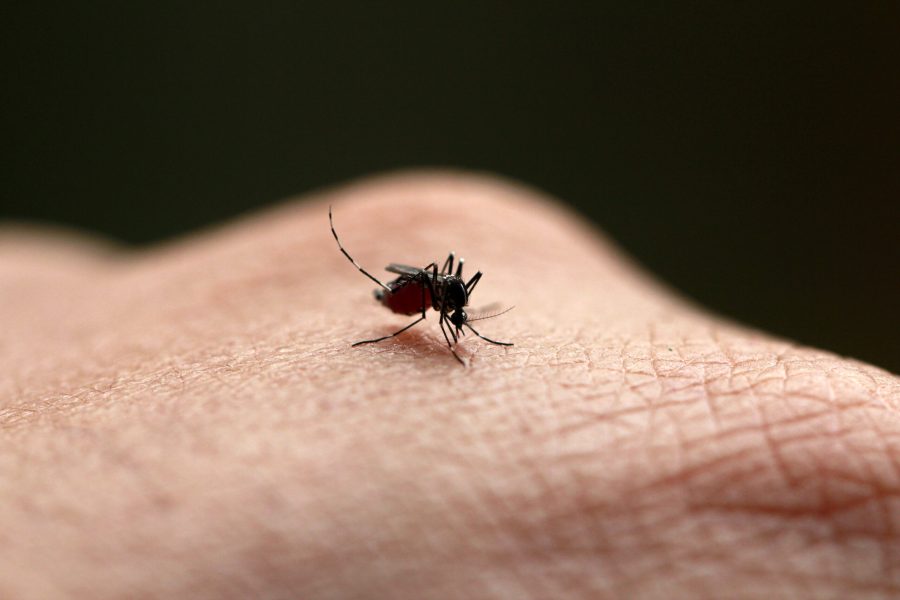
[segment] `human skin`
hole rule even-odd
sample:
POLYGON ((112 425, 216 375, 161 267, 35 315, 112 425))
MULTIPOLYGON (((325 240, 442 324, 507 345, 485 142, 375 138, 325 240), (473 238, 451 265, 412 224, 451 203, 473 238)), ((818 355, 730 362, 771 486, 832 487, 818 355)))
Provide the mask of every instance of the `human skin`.
POLYGON ((8 229, 0 238, 0 580, 0 598, 535 598, 889 597, 900 593, 900 383, 883 370, 738 326, 682 300, 643 273, 583 221, 532 190, 486 177, 447 173, 414 173, 384 177, 311 196, 239 222, 146 250, 127 251, 65 235, 8 229), (504 349, 468 335, 458 349, 468 367, 458 365, 443 342, 435 314, 398 338, 352 349, 350 342, 391 333, 414 318, 391 314, 372 299, 372 285, 338 251, 328 227, 328 205, 345 247, 375 275, 390 261, 419 264, 442 260, 450 249, 467 258, 466 273, 485 272, 470 302, 473 307, 500 301, 516 309, 478 325, 480 333, 516 344, 504 349))

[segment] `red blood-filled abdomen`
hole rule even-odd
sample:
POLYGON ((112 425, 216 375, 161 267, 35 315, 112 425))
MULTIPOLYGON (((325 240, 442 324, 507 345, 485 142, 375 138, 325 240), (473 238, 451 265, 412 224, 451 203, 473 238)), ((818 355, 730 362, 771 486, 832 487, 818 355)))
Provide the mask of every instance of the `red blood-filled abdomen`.
MULTIPOLYGON (((393 289, 391 293, 387 293, 382 297, 381 302, 394 313, 409 315, 417 314, 422 312, 423 298, 423 286, 415 281, 408 281, 395 288, 391 285, 393 289)), ((428 288, 424 286, 424 293, 425 309, 431 308, 431 296, 428 288)))

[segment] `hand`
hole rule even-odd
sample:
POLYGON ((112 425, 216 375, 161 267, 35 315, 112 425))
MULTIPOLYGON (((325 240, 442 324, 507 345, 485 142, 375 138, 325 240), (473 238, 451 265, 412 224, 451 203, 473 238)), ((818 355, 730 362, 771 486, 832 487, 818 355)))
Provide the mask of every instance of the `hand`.
POLYGON ((319 195, 228 226, 141 252, 127 252, 51 234, 7 233, 0 241, 0 322, 4 330, 0 362, 0 598, 232 597, 309 598, 885 597, 900 593, 900 383, 885 371, 740 327, 684 302, 641 272, 586 224, 532 191, 490 179, 456 175, 416 174, 382 178, 319 195), (457 349, 468 368, 454 361, 438 328, 436 314, 395 339, 351 349, 351 342, 391 333, 413 319, 391 314, 372 299, 372 285, 341 256, 327 226, 330 203, 341 240, 350 253, 377 277, 391 261, 425 265, 452 250, 465 257, 467 273, 485 272, 470 306, 501 302, 516 309, 479 325, 481 334, 516 344, 500 348, 468 335, 457 349))

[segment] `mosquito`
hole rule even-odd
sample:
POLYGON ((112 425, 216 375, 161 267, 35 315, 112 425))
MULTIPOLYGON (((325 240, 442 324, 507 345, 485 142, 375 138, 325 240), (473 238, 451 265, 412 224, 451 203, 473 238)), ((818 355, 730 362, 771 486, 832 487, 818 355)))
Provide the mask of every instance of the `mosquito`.
POLYGON ((453 349, 467 328, 478 337, 492 344, 511 347, 512 343, 495 341, 479 333, 470 323, 476 321, 494 317, 509 311, 512 307, 501 311, 470 318, 465 309, 472 293, 483 274, 479 270, 467 282, 463 278, 464 259, 455 260, 455 254, 451 251, 439 271, 435 261, 421 268, 395 263, 388 264, 385 270, 398 276, 385 284, 360 266, 342 245, 334 227, 331 207, 329 207, 329 220, 332 233, 341 252, 360 272, 380 286, 374 291, 375 299, 394 313, 406 315, 420 315, 416 320, 392 334, 373 339, 356 342, 353 346, 380 342, 395 337, 426 319, 426 311, 430 308, 439 313, 439 324, 450 352, 465 367, 465 363, 453 349))

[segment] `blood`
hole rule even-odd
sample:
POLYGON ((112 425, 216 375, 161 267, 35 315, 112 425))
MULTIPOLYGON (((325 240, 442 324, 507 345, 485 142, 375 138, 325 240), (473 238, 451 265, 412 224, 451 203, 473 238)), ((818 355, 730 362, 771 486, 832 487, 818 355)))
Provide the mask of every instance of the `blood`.
POLYGON ((393 312, 398 314, 411 315, 421 313, 423 309, 423 287, 424 289, 424 304, 426 310, 430 308, 432 303, 430 291, 427 286, 424 286, 416 281, 401 281, 397 287, 393 287, 398 282, 390 282, 389 285, 392 289, 391 294, 385 294, 381 300, 383 304, 393 312))

